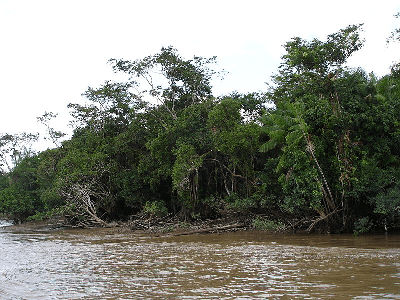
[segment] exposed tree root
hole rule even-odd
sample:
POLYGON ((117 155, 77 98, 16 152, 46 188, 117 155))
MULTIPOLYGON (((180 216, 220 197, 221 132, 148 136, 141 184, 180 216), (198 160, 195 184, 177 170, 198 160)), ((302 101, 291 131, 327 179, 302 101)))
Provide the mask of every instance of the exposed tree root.
POLYGON ((326 215, 320 217, 316 220, 312 221, 312 224, 308 227, 307 231, 310 232, 312 231, 316 224, 317 224, 322 221, 327 219, 334 215, 343 210, 344 209, 338 209, 340 210, 336 210, 326 215))

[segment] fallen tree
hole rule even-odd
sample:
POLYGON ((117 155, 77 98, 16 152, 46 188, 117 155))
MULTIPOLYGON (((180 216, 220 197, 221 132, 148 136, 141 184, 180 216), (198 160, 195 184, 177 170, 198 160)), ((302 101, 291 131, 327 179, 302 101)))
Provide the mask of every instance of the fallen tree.
POLYGON ((178 232, 169 234, 169 235, 174 236, 190 235, 192 234, 205 233, 223 231, 232 229, 236 229, 245 227, 245 224, 243 223, 237 223, 235 224, 228 225, 217 227, 212 227, 194 230, 183 232, 178 232))

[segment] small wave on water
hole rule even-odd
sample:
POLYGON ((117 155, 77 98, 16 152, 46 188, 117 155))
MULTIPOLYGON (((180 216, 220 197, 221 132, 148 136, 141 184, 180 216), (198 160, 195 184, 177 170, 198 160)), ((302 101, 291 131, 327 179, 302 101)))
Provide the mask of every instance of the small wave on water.
POLYGON ((253 231, 218 234, 156 237, 134 232, 119 233, 109 229, 66 229, 55 231, 24 232, 0 230, 0 299, 29 299, 33 300, 56 299, 223 299, 400 299, 399 287, 400 279, 400 242, 398 236, 363 236, 359 237, 338 235, 275 235, 253 231))
POLYGON ((14 224, 10 221, 6 220, 0 220, 0 228, 1 228, 13 225, 14 224))

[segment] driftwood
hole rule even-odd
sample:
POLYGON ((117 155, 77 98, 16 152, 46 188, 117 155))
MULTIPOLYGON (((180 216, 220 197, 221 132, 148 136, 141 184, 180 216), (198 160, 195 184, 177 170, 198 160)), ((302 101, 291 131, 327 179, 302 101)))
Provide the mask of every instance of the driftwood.
POLYGON ((237 224, 233 224, 219 227, 213 227, 195 230, 190 231, 173 233, 169 234, 171 236, 178 236, 195 234, 200 233, 206 233, 210 232, 217 231, 232 229, 245 227, 245 224, 243 223, 235 223, 237 224))
POLYGON ((317 223, 318 223, 329 218, 333 215, 334 215, 343 210, 344 209, 340 209, 338 210, 332 211, 332 212, 326 215, 322 216, 321 216, 316 220, 312 221, 312 224, 308 227, 307 231, 310 232, 311 232, 311 231, 317 223))

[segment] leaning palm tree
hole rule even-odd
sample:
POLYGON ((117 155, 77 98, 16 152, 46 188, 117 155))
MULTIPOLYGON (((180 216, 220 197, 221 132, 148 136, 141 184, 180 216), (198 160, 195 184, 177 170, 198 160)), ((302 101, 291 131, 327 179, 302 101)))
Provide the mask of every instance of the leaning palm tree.
MULTIPOLYGON (((310 230, 319 222, 328 218, 338 211, 338 207, 332 193, 324 172, 317 158, 311 134, 308 133, 308 127, 303 117, 304 113, 304 105, 300 102, 295 102, 291 103, 281 103, 280 109, 271 112, 263 116, 261 120, 263 123, 262 131, 268 135, 269 140, 260 147, 260 152, 267 152, 277 148, 281 151, 278 165, 276 171, 284 174, 285 185, 291 176, 304 176, 305 172, 312 176, 320 193, 314 190, 313 194, 318 198, 311 206, 319 213, 320 217, 312 223, 308 230, 310 230), (301 163, 297 163, 293 157, 307 157, 307 152, 309 158, 301 163)), ((297 186, 299 180, 295 179, 297 186)))

